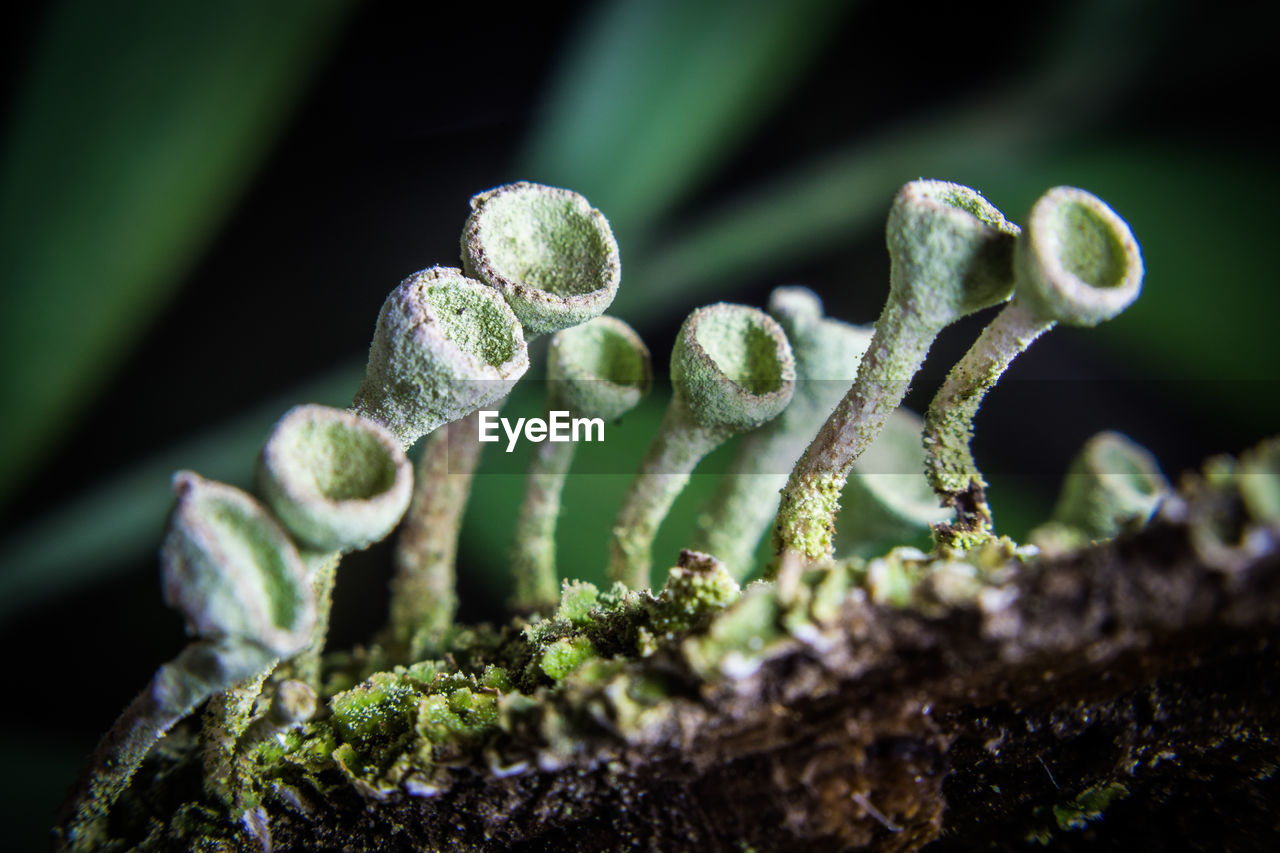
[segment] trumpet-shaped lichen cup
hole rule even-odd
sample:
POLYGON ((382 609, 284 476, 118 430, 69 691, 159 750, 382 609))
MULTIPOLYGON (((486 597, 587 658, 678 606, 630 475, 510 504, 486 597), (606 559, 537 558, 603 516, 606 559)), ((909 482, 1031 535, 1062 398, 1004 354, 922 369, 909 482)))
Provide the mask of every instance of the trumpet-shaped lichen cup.
POLYGON ((304 405, 293 408, 276 424, 259 457, 257 483, 264 500, 297 539, 312 548, 326 551, 360 549, 384 538, 400 520, 408 505, 412 489, 412 470, 401 444, 387 429, 352 412, 319 405, 304 405))
POLYGON ((684 322, 673 349, 670 368, 673 394, 662 424, 619 511, 612 531, 609 574, 636 589, 648 587, 652 542, 660 524, 700 459, 732 435, 758 427, 779 415, 790 402, 795 390, 795 364, 791 348, 781 327, 764 312, 745 306, 720 303, 695 310, 684 322))
POLYGON ((497 289, 515 312, 530 337, 575 326, 603 313, 615 298, 621 274, 618 246, 606 218, 577 192, 528 182, 502 185, 471 197, 471 212, 464 226, 461 246, 466 273, 497 289))
POLYGON ((352 410, 389 429, 406 448, 436 428, 504 398, 529 365, 524 332, 514 313, 496 291, 450 267, 432 267, 409 276, 386 298, 378 318, 365 377, 353 403, 352 410))

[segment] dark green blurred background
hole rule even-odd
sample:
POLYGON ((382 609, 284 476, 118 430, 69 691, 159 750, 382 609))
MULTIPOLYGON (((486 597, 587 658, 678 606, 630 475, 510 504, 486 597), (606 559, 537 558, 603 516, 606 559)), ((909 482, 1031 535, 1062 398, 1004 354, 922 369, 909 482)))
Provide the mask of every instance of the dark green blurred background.
MULTIPOLYGON (((1016 220, 1047 186, 1074 183, 1103 196, 1131 223, 1147 259, 1146 293, 1128 313, 1098 330, 1057 330, 1036 345, 988 398, 975 443, 1001 528, 1017 536, 1047 511, 1068 457, 1095 430, 1116 427, 1153 449, 1170 474, 1276 431, 1279 297, 1273 260, 1275 71, 1261 4, 1113 1, 985 4, 980 20, 966 4, 737 0, 626 0, 569 4, 508 17, 488 8, 325 0, 192 2, 64 0, 12 9, 4 36, 0 178, 0 632, 8 652, 0 747, 8 760, 0 786, 7 849, 40 848, 52 810, 87 750, 158 664, 181 648, 181 622, 161 606, 154 557, 168 501, 168 474, 178 466, 244 485, 269 423, 292 402, 349 400, 382 297, 409 271, 457 260, 457 239, 470 194, 506 180, 529 179, 577 188, 611 218, 623 252, 623 286, 613 311, 642 331, 663 373, 676 326, 692 307, 722 298, 761 305, 774 285, 804 282, 822 294, 832 315, 872 323, 888 288, 882 220, 895 187, 920 175, 973 184, 1016 220)), ((491 458, 477 483, 461 554, 463 617, 499 619, 507 588, 503 560, 520 492, 522 462, 491 458)), ((570 479, 560 542, 565 573, 598 578, 611 516, 629 476, 592 473, 570 479)), ((386 608, 387 546, 349 560, 339 577, 335 641, 350 644, 370 635, 386 608)), ((939 341, 908 402, 919 410, 989 316, 953 327, 939 341)), ((610 459, 638 460, 662 411, 660 398, 609 432, 610 459)), ((715 477, 696 475, 655 550, 658 564, 674 557, 715 477)), ((530 386, 512 404, 533 407, 540 389, 530 386)), ((707 472, 725 464, 728 447, 707 461, 707 472)))

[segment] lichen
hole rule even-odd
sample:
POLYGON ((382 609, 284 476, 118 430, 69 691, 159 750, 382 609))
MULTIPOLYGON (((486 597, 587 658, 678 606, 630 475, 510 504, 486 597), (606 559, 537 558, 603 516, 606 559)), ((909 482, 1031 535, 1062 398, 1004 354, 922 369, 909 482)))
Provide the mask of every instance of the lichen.
MULTIPOLYGON (((704 738, 749 741, 810 715, 837 727, 795 735, 818 749, 796 781, 771 768, 777 788, 808 791, 816 821, 846 848, 886 830, 907 846, 936 836, 942 815, 941 782, 953 737, 933 715, 930 690, 952 702, 973 700, 965 676, 1010 680, 989 688, 1005 702, 1017 681, 1053 682, 1042 661, 1065 649, 1063 668, 1094 666, 1122 644, 1164 629, 1164 612, 1133 627, 1075 613, 1079 600, 1104 609, 1108 596, 1081 591, 1088 558, 1062 565, 1065 580, 1031 566, 1041 551, 995 534, 968 444, 978 402, 1016 353, 1054 322, 1100 323, 1136 297, 1142 266, 1128 229, 1106 206, 1081 191, 1059 188, 1038 201, 1024 234, 972 190, 922 180, 902 189, 890 214, 891 294, 849 389, 791 473, 775 523, 779 557, 774 578, 739 588, 743 568, 685 549, 656 592, 649 589, 649 548, 658 525, 701 457, 728 437, 779 416, 794 393, 795 359, 780 325, 757 309, 722 303, 693 311, 680 331, 672 358, 673 401, 612 531, 609 588, 555 578, 552 533, 569 456, 546 456, 531 476, 535 524, 520 533, 542 564, 515 559, 517 617, 504 628, 452 624, 452 544, 462 505, 449 507, 431 538, 448 570, 423 579, 388 630, 367 646, 321 658, 327 603, 339 552, 373 537, 324 539, 314 513, 293 519, 291 483, 327 507, 369 500, 391 489, 408 468, 400 444, 503 393, 528 364, 520 317, 533 335, 579 323, 607 308, 618 281, 616 246, 603 218, 577 194, 525 183, 476 195, 464 234, 466 264, 485 284, 438 266, 407 279, 385 302, 354 413, 303 406, 285 415, 263 454, 264 490, 283 528, 251 496, 185 474, 166 549, 166 586, 200 637, 161 671, 112 733, 132 749, 125 772, 90 780, 89 805, 60 838, 76 848, 104 839, 109 807, 155 740, 213 692, 232 689, 211 707, 198 762, 192 742, 172 738, 158 760, 204 771, 203 784, 171 796, 163 832, 151 818, 139 834, 146 849, 178 840, 186 849, 270 848, 270 808, 308 815, 311 798, 408 808, 430 821, 432 798, 455 800, 513 776, 522 794, 549 782, 547 826, 577 819, 579 793, 597 783, 627 801, 638 789, 618 786, 653 756, 659 771, 685 762, 679 750, 704 738), (834 521, 846 477, 891 418, 904 419, 913 444, 904 469, 926 454, 938 496, 957 516, 935 526, 931 551, 902 544, 835 560, 834 521), (939 329, 963 315, 1006 299, 1014 276, 1039 294, 1011 301, 949 377, 921 428, 897 408, 939 329), (254 695, 265 683, 278 699, 255 717, 254 695), (892 702, 845 709, 833 697, 871 700, 879 692, 892 702), (1060 615, 1024 601, 1033 592, 1057 603, 1060 615), (334 552, 299 551, 285 529, 299 539, 334 552), (907 687, 898 666, 925 679, 907 687), (481 392, 470 386, 478 375, 495 381, 481 392), (213 510, 193 519, 200 494, 213 510), (1051 278, 1067 295, 1041 294, 1051 278)), ((1196 566, 1236 579, 1277 547, 1279 444, 1211 463, 1168 496, 1153 462, 1114 441, 1095 442, 1101 478, 1126 459, 1125 484, 1145 483, 1137 510, 1088 494, 1086 512, 1062 512, 1040 541, 1062 552, 1152 522, 1179 529, 1196 566)), ((606 389, 616 416, 649 384, 648 351, 624 323, 605 317, 554 340, 551 402, 594 399, 606 389)), ((1036 804, 1031 841, 1083 828, 1131 789, 1092 775, 1063 785, 1079 794, 1036 804)), ((914 534, 930 523, 933 502, 899 494, 851 506, 865 517, 873 503, 914 534)), ((787 323, 824 323, 817 298, 787 290, 777 308, 787 323)), ((452 449, 448 436, 436 436, 425 458, 434 465, 452 449)), ((1079 723, 1070 714, 1046 724, 1057 737, 1079 723)), ((1125 759, 1131 776, 1149 755, 1135 750, 1125 759)), ((150 809, 141 793, 122 821, 150 809)), ((997 756, 1005 734, 986 741, 997 756)))
POLYGON ((1113 801, 1126 797, 1129 793, 1129 789, 1121 783, 1106 783, 1092 786, 1081 792, 1068 803, 1053 806, 1052 813, 1059 829, 1063 831, 1070 831, 1083 829, 1091 822, 1102 818, 1106 809, 1113 801))
POLYGON ((594 644, 585 635, 571 638, 562 638, 551 643, 542 653, 539 659, 539 668, 550 678, 556 681, 562 680, 570 673, 597 654, 594 644))

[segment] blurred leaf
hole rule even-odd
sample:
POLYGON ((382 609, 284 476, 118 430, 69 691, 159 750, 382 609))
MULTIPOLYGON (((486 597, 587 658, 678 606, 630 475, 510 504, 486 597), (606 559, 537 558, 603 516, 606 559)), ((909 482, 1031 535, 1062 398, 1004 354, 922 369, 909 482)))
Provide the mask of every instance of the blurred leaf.
MULTIPOLYGON (((557 528, 557 568, 561 577, 604 584, 613 520, 661 423, 670 395, 669 388, 656 390, 619 422, 607 425, 603 444, 579 444, 562 499, 562 509, 557 528)), ((524 493, 533 444, 521 441, 508 457, 499 444, 486 449, 474 484, 463 527, 460 567, 483 573, 485 586, 496 599, 513 585, 508 562, 514 527, 524 493)), ((731 441, 707 457, 698 467, 660 529, 653 548, 653 578, 660 584, 681 550, 690 543, 697 513, 714 491, 719 476, 731 456, 731 441)), ((542 383, 526 383, 518 387, 502 413, 506 418, 542 415, 542 383)))
MULTIPOLYGON (((664 247, 627 260, 628 275, 615 310, 638 327, 661 310, 687 310, 741 270, 782 270, 793 260, 879 227, 893 190, 905 180, 926 173, 989 188, 996 202, 1016 212, 1020 193, 1036 193, 1054 182, 1055 164, 1069 159, 1091 120, 1122 94, 1144 56, 1134 45, 1133 11, 1149 9, 1149 2, 1093 3, 1070 7, 1076 23, 1057 28, 1061 44, 1044 54, 1043 66, 1014 89, 984 101, 958 104, 950 114, 935 114, 807 164, 702 219, 664 247)), ((632 164, 612 147, 682 119, 663 102, 651 104, 652 112, 632 114, 637 102, 622 98, 632 67, 663 64, 636 46, 662 32, 658 19, 648 20, 641 3, 619 0, 588 29, 602 40, 593 49, 585 41, 571 67, 588 68, 593 55, 605 63, 587 76, 564 73, 561 100, 572 83, 589 107, 556 106, 536 147, 566 172, 591 165, 603 190, 632 164), (630 128, 629 135, 611 136, 614 118, 630 128), (638 31, 630 48, 628 25, 638 31)), ((156 546, 171 469, 212 458, 187 451, 150 466, 153 509, 104 517, 102 545, 72 553, 55 541, 79 537, 84 516, 68 511, 46 521, 24 545, 43 555, 31 564, 50 574, 77 570, 85 577, 102 572, 111 560, 73 558, 107 550, 120 560, 156 546)), ((489 582, 505 587, 508 538, 523 491, 522 465, 490 461, 481 470, 464 527, 463 562, 478 566, 489 582)), ((609 526, 631 474, 583 474, 581 466, 566 487, 561 566, 565 575, 599 578, 605 562, 609 526)), ((676 506, 655 547, 655 567, 670 559, 687 538, 702 499, 714 489, 714 477, 698 474, 676 506)), ((264 414, 251 437, 243 426, 225 425, 207 434, 208 451, 225 451, 229 471, 247 471, 265 428, 283 407, 264 414)), ((610 451, 637 464, 651 438, 663 405, 655 398, 610 435, 610 451)), ((1013 485, 993 490, 1002 529, 1017 533, 1041 514, 1024 514, 1013 485)), ((122 480, 102 492, 101 507, 129 503, 145 489, 122 480)), ((1268 273, 1239 259, 1258 256, 1260 240, 1225 265, 1240 280, 1268 273)), ((681 155, 699 158, 734 139, 713 134, 681 155)), ((1145 246, 1159 225, 1146 226, 1117 195, 1116 206, 1132 219, 1145 246)), ((1200 237, 1186 229, 1168 240, 1175 252, 1192 252, 1200 237)), ((1223 188, 1223 194, 1195 197, 1231 209, 1225 184, 1210 176, 1202 189, 1223 188)), ((0 600, 22 607, 17 587, 0 579, 0 600)), ((612 215, 614 210, 581 180, 565 178, 612 215)), ((15 546, 7 542, 0 554, 10 569, 35 559, 14 560, 15 546)), ((1149 206, 1164 208, 1167 195, 1148 183, 1149 206)), ((1188 227, 1196 222, 1192 205, 1181 218, 1188 227)), ((665 85, 678 89, 689 82, 663 77, 665 85)), ((681 172, 692 181, 705 163, 681 172)), ((653 216, 662 205, 634 207, 653 216)), ((670 61, 692 61, 679 52, 670 61)), ((1265 322, 1261 311, 1247 322, 1265 322)), ((298 391, 289 400, 315 396, 298 391)), ((32 586, 42 594, 54 584, 32 586)), ((1194 311, 1181 320, 1194 326, 1194 311)), ((1137 45, 1149 51, 1154 38, 1137 45)), ((1158 338, 1159 325, 1145 333, 1158 338)), ((627 192, 646 192, 642 183, 627 192)), ((689 9, 669 14, 699 15, 689 9)))
POLYGON ((1121 143, 1083 145, 1036 167, 993 176, 989 185, 994 197, 1007 200, 1014 210, 1025 210, 1046 187, 1063 184, 1082 186, 1106 200, 1130 225, 1141 246, 1146 272, 1142 297, 1121 316, 1086 333, 1093 340, 1126 358, 1128 371, 1143 378, 1176 383, 1179 395, 1196 401, 1194 406, 1237 422, 1254 438, 1277 429, 1276 365, 1280 364, 1280 339, 1275 332, 1275 319, 1280 312, 1280 289, 1260 283, 1275 281, 1272 200, 1280 189, 1280 181, 1265 161, 1194 146, 1176 146, 1160 140, 1134 140, 1121 143))
POLYGON ((1021 173, 1055 154, 1051 142, 1081 138, 1135 84, 1144 61, 1158 46, 1161 32, 1151 28, 1147 13, 1151 1, 1094 2, 1069 6, 1051 31, 1051 43, 1037 54, 1041 60, 1011 87, 888 129, 784 173, 702 215, 666 241, 646 250, 628 272, 629 290, 621 290, 617 304, 636 321, 668 306, 667 298, 678 294, 692 301, 684 308, 693 308, 706 290, 740 274, 780 271, 814 253, 880 226, 895 189, 915 177, 940 177, 982 188, 1001 175, 1021 173))
POLYGON ((789 88, 850 3, 839 0, 703 0, 615 0, 598 8, 579 34, 551 87, 546 113, 530 144, 524 167, 531 179, 575 188, 607 213, 618 235, 632 241, 729 154, 789 88))
POLYGON ((285 120, 350 0, 229 0, 210 4, 144 0, 122 3, 66 0, 53 8, 10 123, 0 164, 0 278, 5 285, 0 324, 4 369, 0 397, 17 417, 4 417, 0 442, 0 498, 52 442, 102 377, 116 364, 239 195, 285 120))
POLYGON ((345 406, 363 375, 363 366, 348 366, 293 389, 289 393, 161 453, 62 505, 56 510, 0 544, 0 621, 44 598, 97 581, 130 564, 148 551, 158 550, 172 498, 171 479, 175 471, 189 468, 207 477, 242 487, 250 487, 256 456, 273 423, 291 406, 304 400, 345 406))

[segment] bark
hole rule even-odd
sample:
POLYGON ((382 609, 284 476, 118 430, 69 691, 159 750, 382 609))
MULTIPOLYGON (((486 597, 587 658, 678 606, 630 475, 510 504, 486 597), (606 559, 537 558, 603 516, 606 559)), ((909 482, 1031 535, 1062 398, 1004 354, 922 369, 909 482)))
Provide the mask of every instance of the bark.
MULTIPOLYGON (((1280 567, 1276 525, 1257 526, 1241 547, 1206 546, 1202 526, 1241 533, 1247 523, 1238 500, 1224 498, 1165 515, 1142 531, 1065 556, 1026 565, 1004 585, 968 604, 919 610, 878 606, 855 594, 832 623, 783 639, 756 670, 708 681, 674 646, 628 664, 628 671, 663 680, 669 691, 665 713, 646 726, 626 726, 582 697, 553 699, 573 722, 574 754, 553 760, 537 747, 547 736, 535 726, 509 731, 510 744, 528 743, 530 769, 508 774, 477 757, 460 757, 448 788, 431 797, 363 792, 335 770, 298 787, 279 787, 265 797, 262 811, 275 850, 789 850, 1018 848, 1035 839, 1066 849, 1100 844, 1136 848, 1263 849, 1280 839, 1280 795, 1275 776, 1280 744, 1280 567)), ((177 806, 197 772, 191 762, 154 761, 130 814, 116 817, 121 835, 141 831, 143 813, 164 815, 177 806)), ((191 841, 171 824, 168 836, 175 848, 191 841)))

